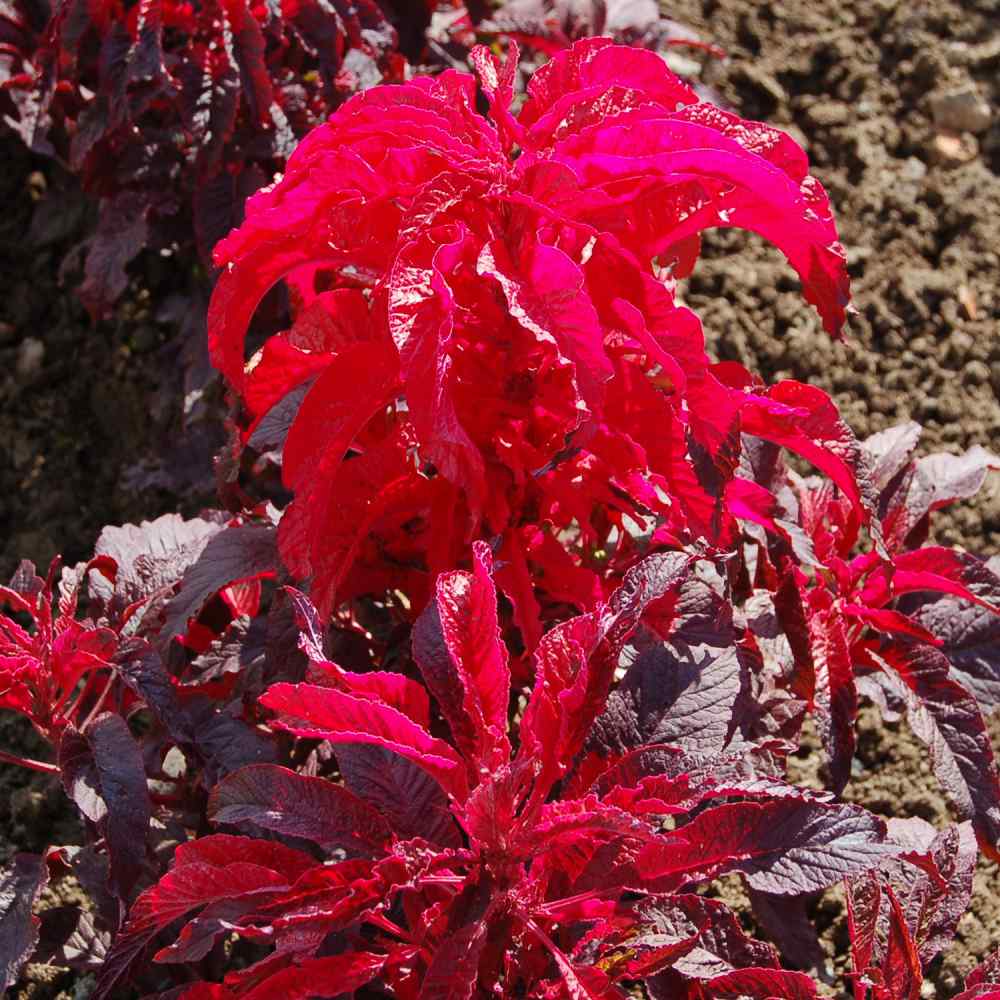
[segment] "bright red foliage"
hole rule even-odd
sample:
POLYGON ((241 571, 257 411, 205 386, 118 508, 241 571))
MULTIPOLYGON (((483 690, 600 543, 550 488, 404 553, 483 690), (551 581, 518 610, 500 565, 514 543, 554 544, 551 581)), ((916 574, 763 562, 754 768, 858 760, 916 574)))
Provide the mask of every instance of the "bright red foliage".
MULTIPOLYGON (((926 973, 969 903, 978 850, 1000 853, 1000 782, 983 715, 1000 704, 1000 563, 927 543, 934 511, 975 494, 1000 460, 983 450, 913 459, 920 428, 912 423, 858 442, 825 393, 791 380, 767 388, 740 366, 710 361, 697 317, 680 303, 676 285, 696 264, 701 230, 725 224, 757 230, 783 250, 831 334, 843 324, 848 280, 826 198, 791 138, 702 102, 652 53, 589 38, 558 54, 534 76, 515 116, 516 47, 503 65, 484 47, 470 54, 490 115, 477 112, 476 79, 453 71, 355 96, 296 149, 284 178, 252 199, 246 222, 217 248, 221 276, 210 308, 211 353, 234 391, 235 437, 219 463, 231 512, 104 529, 91 562, 42 582, 25 566, 0 593, 0 705, 25 713, 52 745, 58 762, 20 761, 58 774, 87 825, 90 845, 20 858, 0 873, 0 961, 8 983, 34 949, 98 975, 98 996, 117 996, 132 977, 164 1000, 314 997, 625 999, 639 982, 650 1000, 816 997, 813 976, 781 967, 776 949, 745 935, 736 913, 696 890, 722 874, 738 875, 786 961, 815 966, 819 943, 805 916, 809 896, 845 878, 856 1000, 918 1000, 926 973), (883 820, 836 799, 851 777, 860 696, 890 716, 904 713, 963 823, 938 832, 919 820, 883 820), (59 867, 71 869, 96 903, 65 927, 35 926, 30 902, 59 867), (827 791, 789 784, 784 759, 799 746, 807 712, 820 726, 827 791), (283 280, 292 324, 244 358, 258 304, 283 280), (239 459, 263 454, 283 469, 277 505, 253 499, 239 459), (820 473, 806 478, 785 466, 790 450, 820 473)), ((252 23, 276 25, 273 10, 230 24, 232 48, 246 100, 267 90, 252 23)), ((158 6, 145 0, 127 33, 128 66, 169 35, 140 21, 158 6)), ((968 977, 963 999, 1000 996, 1000 959, 994 956, 968 977)), ((305 6, 285 9, 297 32, 320 30, 305 6)))
MULTIPOLYGON (((14 618, 0 614, 0 707, 16 711, 28 717, 50 742, 58 744, 62 731, 85 709, 92 710, 84 695, 95 693, 91 685, 107 687, 111 680, 112 662, 118 643, 118 635, 111 628, 75 620, 77 589, 73 585, 57 602, 53 595, 54 579, 59 563, 54 562, 46 579, 38 577, 32 564, 24 562, 8 587, 0 587, 0 600, 10 611, 28 616, 33 624, 29 631, 14 618), (83 692, 76 691, 82 679, 86 681, 83 692)), ((91 566, 96 572, 114 573, 114 562, 97 558, 91 566)))
MULTIPOLYGON (((740 872, 758 890, 780 894, 818 890, 839 877, 864 872, 898 849, 886 847, 881 820, 782 781, 781 743, 757 731, 757 719, 741 711, 740 663, 729 655, 733 635, 721 627, 698 652, 716 657, 735 682, 716 694, 714 709, 737 725, 709 751, 699 739, 627 738, 608 756, 596 745, 584 769, 574 767, 595 719, 619 727, 626 714, 609 700, 616 666, 639 646, 647 610, 691 584, 694 561, 679 553, 653 557, 633 568, 609 602, 548 632, 535 654, 535 684, 518 726, 509 727, 507 654, 500 640, 488 548, 476 544, 473 573, 453 572, 439 579, 435 599, 414 632, 414 657, 425 684, 391 673, 352 674, 325 659, 315 642, 310 609, 300 598, 311 683, 274 685, 261 699, 281 729, 332 743, 345 786, 264 764, 234 773, 215 788, 209 810, 215 821, 288 834, 349 856, 335 863, 260 840, 219 833, 179 848, 171 872, 139 898, 102 971, 99 995, 107 995, 142 948, 178 916, 188 920, 175 942, 155 955, 163 963, 196 957, 227 930, 275 945, 274 953, 227 977, 222 987, 193 986, 182 997, 307 997, 325 991, 313 977, 326 961, 340 974, 359 968, 358 985, 376 978, 394 997, 464 996, 625 997, 617 981, 667 977, 697 997, 702 984, 718 996, 718 977, 740 969, 741 995, 814 997, 809 977, 781 970, 771 947, 747 939, 727 907, 692 894, 695 885, 725 872, 740 872), (389 771, 414 764, 434 781, 418 799, 400 796, 391 809, 410 813, 423 836, 410 837, 380 821, 389 780, 378 797, 358 775, 358 762, 377 750, 376 762, 389 771), (442 713, 451 739, 431 736, 430 693, 442 713), (664 833, 656 816, 672 814, 677 829, 664 833), (318 957, 335 940, 337 959, 318 957)), ((657 719, 661 733, 688 717, 710 688, 694 676, 657 719)), ((697 637, 683 617, 662 633, 666 649, 685 650, 697 637)), ((640 654, 618 690, 646 671, 640 654)))
POLYGON ((294 575, 311 578, 313 596, 324 616, 350 595, 400 588, 400 565, 425 577, 421 589, 403 589, 420 608, 433 575, 456 563, 470 535, 500 537, 501 581, 528 642, 539 636, 539 603, 570 603, 584 610, 629 563, 625 518, 659 518, 661 537, 725 549, 734 538, 733 512, 769 524, 766 496, 733 475, 741 430, 799 450, 855 500, 857 521, 867 518, 855 442, 822 392, 790 382, 767 390, 736 366, 710 364, 697 318, 674 300, 674 284, 696 263, 699 231, 711 226, 741 226, 762 233, 784 250, 831 333, 842 325, 849 283, 825 193, 807 171, 803 152, 784 134, 701 103, 654 53, 580 41, 536 73, 517 118, 509 110, 516 50, 503 67, 483 48, 472 54, 491 106, 491 119, 474 111, 474 80, 453 72, 359 95, 300 144, 281 182, 252 199, 245 224, 219 245, 215 259, 223 271, 209 311, 212 357, 247 404, 247 441, 291 393, 308 389, 287 433, 283 475, 295 498, 280 524, 280 553, 294 575), (255 307, 269 288, 284 277, 293 291, 296 322, 245 366, 243 342, 255 307), (614 567, 603 561, 617 547, 614 567))

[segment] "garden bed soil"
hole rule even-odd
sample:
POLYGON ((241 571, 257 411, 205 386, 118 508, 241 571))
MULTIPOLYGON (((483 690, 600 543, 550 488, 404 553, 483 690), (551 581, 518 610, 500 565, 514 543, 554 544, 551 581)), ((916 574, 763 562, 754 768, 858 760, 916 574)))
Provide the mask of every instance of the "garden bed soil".
MULTIPOLYGON (((845 343, 831 343, 800 296, 796 280, 776 251, 742 232, 719 232, 706 241, 706 256, 684 288, 685 300, 702 315, 713 353, 743 362, 770 379, 793 376, 831 391, 851 425, 863 436, 913 417, 926 426, 922 449, 958 451, 978 442, 1000 452, 1000 36, 995 0, 848 0, 836 5, 805 0, 675 0, 666 12, 727 51, 729 59, 705 61, 700 78, 741 116, 771 121, 799 139, 831 196, 850 263, 856 311, 845 343)), ((113 319, 93 325, 72 295, 73 265, 62 261, 85 228, 87 208, 51 165, 27 155, 9 136, 1 138, 0 240, 0 575, 9 576, 20 557, 45 565, 58 550, 72 563, 87 556, 102 525, 200 506, 211 472, 207 457, 197 455, 183 489, 135 468, 153 442, 169 438, 176 423, 177 316, 165 316, 158 304, 187 279, 172 273, 169 260, 147 261, 113 319)), ((858 759, 847 797, 885 815, 916 815, 941 824, 949 815, 920 746, 903 722, 886 724, 870 707, 861 714, 858 759)), ((79 830, 54 780, 0 766, 0 843, 5 854, 74 839, 79 830)), ((961 921, 955 947, 930 971, 934 997, 953 997, 965 972, 1000 941, 1000 875, 994 863, 980 862, 973 908, 961 921)), ((939 521, 937 539, 988 556, 1000 551, 1000 476, 993 476, 982 495, 939 521)), ((829 967, 839 978, 847 955, 842 902, 833 891, 814 904, 829 967)), ((18 995, 36 998, 87 996, 87 983, 34 966, 18 995)), ((4 720, 0 738, 5 745, 31 740, 23 726, 4 720)), ((814 743, 796 762, 802 776, 819 780, 814 743)), ((991 730, 1000 749, 1000 723, 994 717, 991 730)), ((688 51, 674 51, 693 70, 688 51)))

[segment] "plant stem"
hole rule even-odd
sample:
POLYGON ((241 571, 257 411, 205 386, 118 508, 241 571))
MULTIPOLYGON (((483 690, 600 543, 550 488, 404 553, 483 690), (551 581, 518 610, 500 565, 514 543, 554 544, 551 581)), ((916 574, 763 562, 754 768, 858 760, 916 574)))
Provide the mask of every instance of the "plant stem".
POLYGON ((44 773, 51 774, 59 774, 60 770, 58 766, 50 763, 37 760, 30 758, 22 757, 0 750, 0 762, 3 762, 25 767, 44 773))
POLYGON ((109 676, 106 684, 94 705, 88 714, 84 722, 80 727, 81 732, 90 724, 100 711, 115 681, 115 676, 113 672, 109 676))

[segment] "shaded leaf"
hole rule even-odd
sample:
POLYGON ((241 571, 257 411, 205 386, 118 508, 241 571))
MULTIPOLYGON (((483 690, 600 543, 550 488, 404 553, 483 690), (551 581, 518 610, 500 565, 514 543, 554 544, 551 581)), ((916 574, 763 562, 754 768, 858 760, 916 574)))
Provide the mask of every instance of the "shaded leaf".
POLYGON ((32 908, 39 893, 47 882, 48 872, 43 858, 36 855, 18 854, 0 870, 0 961, 2 965, 4 990, 14 986, 24 965, 30 957, 38 941, 38 919, 32 915, 32 908))
POLYGON ((185 570, 179 591, 166 606, 166 619, 159 635, 160 648, 165 650, 171 640, 185 632, 190 619, 199 613, 208 599, 230 584, 272 575, 277 567, 276 531, 269 525, 248 524, 227 528, 210 538, 197 559, 185 570))
POLYGON ((342 745, 336 747, 335 753, 347 787, 386 816, 393 829, 404 839, 420 837, 446 848, 459 846, 461 838, 448 806, 448 800, 440 785, 424 770, 403 756, 378 746, 360 744, 342 745))
POLYGON ((303 776, 277 765, 261 764, 245 767, 227 777, 212 790, 208 806, 208 816, 215 823, 234 824, 247 823, 288 836, 310 840, 329 852, 338 848, 369 855, 385 846, 390 836, 390 828, 380 814, 345 788, 323 778, 303 776))
POLYGON ((117 895, 124 900, 130 897, 145 865, 147 833, 151 814, 151 807, 141 750, 122 717, 112 713, 103 713, 80 732, 71 728, 64 733, 60 746, 59 761, 64 788, 83 814, 100 828, 107 842, 112 886, 117 895))

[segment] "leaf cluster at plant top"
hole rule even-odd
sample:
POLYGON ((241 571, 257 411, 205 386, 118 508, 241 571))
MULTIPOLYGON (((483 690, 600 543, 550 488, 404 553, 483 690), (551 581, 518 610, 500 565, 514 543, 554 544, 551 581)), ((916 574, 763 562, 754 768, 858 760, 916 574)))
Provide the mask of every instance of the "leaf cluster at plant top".
MULTIPOLYGON (((483 46, 468 53, 476 76, 452 69, 354 95, 296 146, 279 181, 249 198, 244 222, 215 247, 219 275, 207 317, 211 356, 232 391, 231 441, 217 462, 224 510, 104 529, 89 563, 39 577, 27 563, 0 593, 0 705, 30 717, 55 759, 22 763, 57 774, 87 825, 88 843, 19 857, 5 870, 2 950, 8 986, 29 954, 97 973, 97 997, 125 996, 130 986, 172 1000, 324 996, 601 998, 816 997, 815 940, 805 904, 834 882, 845 882, 856 1000, 913 999, 970 902, 976 857, 1000 855, 1000 783, 983 716, 1000 701, 1000 563, 928 543, 934 511, 975 494, 1000 460, 984 450, 918 457, 915 423, 858 441, 824 392, 795 381, 766 385, 741 366, 709 358, 698 317, 679 300, 678 283, 696 266, 703 229, 732 225, 760 233, 783 251, 830 334, 840 335, 850 291, 828 199, 791 137, 701 101, 656 52, 590 37, 579 19, 532 36, 498 12, 483 29, 542 39, 552 55, 520 95, 516 43, 503 61, 483 46), (904 816, 886 821, 839 798, 850 780, 860 695, 890 717, 905 713, 960 821, 940 830, 904 816), (29 906, 47 879, 70 871, 91 895, 92 907, 38 922, 29 906), (811 717, 822 735, 826 788, 793 785, 786 765, 811 717), (738 875, 769 943, 750 937, 736 912, 701 891, 722 874, 738 875)), ((995 955, 969 976, 962 998, 1000 997, 1000 960, 995 955)), ((583 7, 535 4, 565 18, 583 7)))

